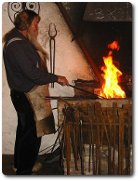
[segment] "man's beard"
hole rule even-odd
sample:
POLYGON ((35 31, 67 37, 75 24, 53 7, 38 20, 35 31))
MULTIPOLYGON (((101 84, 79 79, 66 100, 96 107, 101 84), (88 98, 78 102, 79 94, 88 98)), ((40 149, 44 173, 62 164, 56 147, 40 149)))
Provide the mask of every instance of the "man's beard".
POLYGON ((29 40, 34 46, 38 52, 40 56, 43 60, 46 59, 44 60, 48 59, 48 52, 47 54, 46 50, 44 50, 42 46, 40 44, 37 39, 38 33, 38 32, 37 32, 32 31, 28 32, 28 38, 29 40))

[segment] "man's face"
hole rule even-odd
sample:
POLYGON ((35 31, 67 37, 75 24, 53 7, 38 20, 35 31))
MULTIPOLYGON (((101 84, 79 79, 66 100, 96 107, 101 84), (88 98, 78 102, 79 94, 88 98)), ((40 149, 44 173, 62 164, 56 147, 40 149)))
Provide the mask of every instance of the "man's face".
POLYGON ((28 29, 28 34, 33 37, 37 38, 38 34, 38 25, 40 20, 39 17, 35 17, 32 22, 29 28, 28 29))

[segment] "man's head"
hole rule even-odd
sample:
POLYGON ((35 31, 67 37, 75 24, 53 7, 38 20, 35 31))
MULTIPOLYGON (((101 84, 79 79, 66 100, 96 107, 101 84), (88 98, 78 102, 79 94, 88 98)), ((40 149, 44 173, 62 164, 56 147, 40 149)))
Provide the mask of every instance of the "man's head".
POLYGON ((40 20, 40 16, 36 13, 34 11, 28 10, 24 10, 18 14, 15 18, 14 22, 15 28, 16 28, 20 31, 26 31, 30 34, 35 34, 36 37, 38 33, 38 24, 40 20))
POLYGON ((47 58, 47 53, 38 42, 37 40, 38 30, 38 24, 40 20, 40 16, 36 13, 33 11, 29 10, 25 10, 21 12, 16 16, 14 23, 15 27, 15 28, 19 30, 24 36, 26 36, 39 52, 41 52, 43 57, 40 58, 45 59, 47 58))

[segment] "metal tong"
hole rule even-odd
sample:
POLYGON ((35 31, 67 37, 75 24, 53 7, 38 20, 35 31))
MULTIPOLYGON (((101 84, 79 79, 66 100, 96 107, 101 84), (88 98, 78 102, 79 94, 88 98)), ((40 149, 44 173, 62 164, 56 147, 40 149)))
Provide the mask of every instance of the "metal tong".
MULTIPOLYGON (((49 28, 48 33, 50 38, 49 42, 50 56, 50 72, 53 74, 55 74, 55 38, 57 34, 57 32, 56 25, 54 23, 50 23, 49 26, 49 28)), ((51 87, 54 88, 54 83, 51 83, 51 87)))

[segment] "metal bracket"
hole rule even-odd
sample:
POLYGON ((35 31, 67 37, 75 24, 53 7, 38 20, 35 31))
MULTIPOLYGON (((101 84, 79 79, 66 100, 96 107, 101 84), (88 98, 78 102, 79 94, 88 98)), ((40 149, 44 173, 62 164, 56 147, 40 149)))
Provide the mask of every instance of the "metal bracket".
POLYGON ((30 10, 34 11, 39 14, 40 10, 40 6, 39 2, 35 3, 37 2, 9 2, 8 5, 7 9, 9 18, 13 24, 15 18, 17 14, 23 10, 27 9, 30 10))

